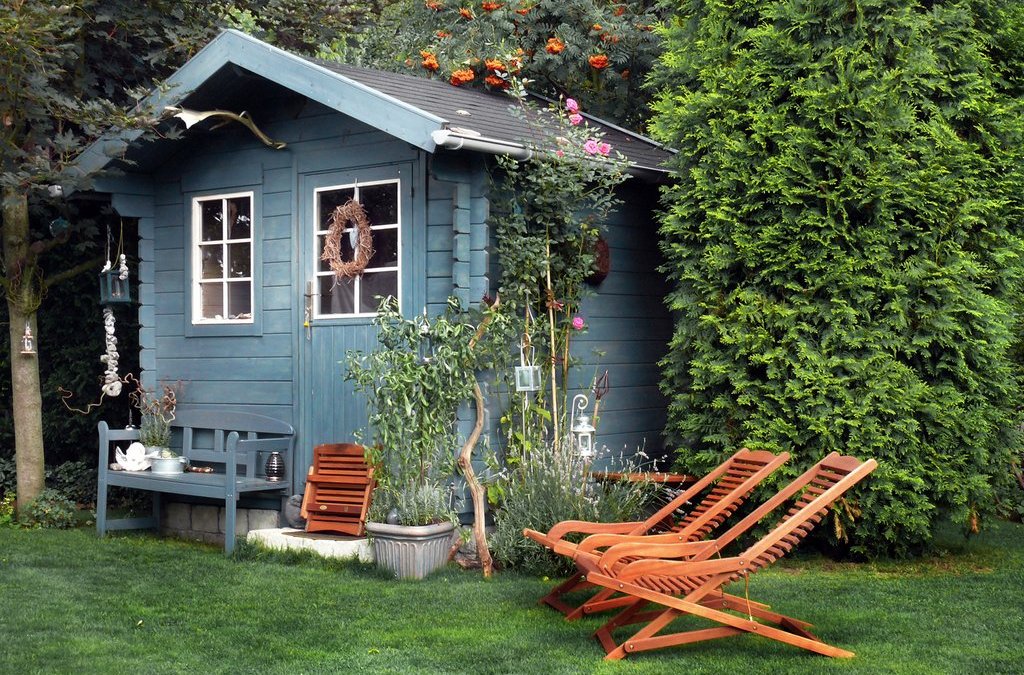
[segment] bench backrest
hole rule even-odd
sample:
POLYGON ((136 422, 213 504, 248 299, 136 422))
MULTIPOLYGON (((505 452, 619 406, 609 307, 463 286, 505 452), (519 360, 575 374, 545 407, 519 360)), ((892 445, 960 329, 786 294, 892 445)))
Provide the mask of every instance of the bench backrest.
POLYGON ((291 425, 278 419, 252 413, 223 411, 179 409, 171 424, 172 430, 181 431, 174 434, 173 446, 193 463, 210 464, 225 464, 225 471, 231 450, 238 468, 244 467, 244 474, 250 477, 262 472, 266 454, 273 450, 289 453, 294 446, 294 430, 291 425))

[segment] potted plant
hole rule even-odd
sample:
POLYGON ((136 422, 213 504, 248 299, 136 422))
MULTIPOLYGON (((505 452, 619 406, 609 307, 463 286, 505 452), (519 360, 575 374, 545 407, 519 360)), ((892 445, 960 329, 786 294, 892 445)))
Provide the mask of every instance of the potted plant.
POLYGON ((475 375, 472 345, 473 326, 464 319, 457 300, 450 299, 446 313, 431 320, 422 314, 407 320, 400 315, 395 299, 384 300, 374 321, 378 328, 378 348, 371 353, 348 352, 346 377, 367 397, 371 434, 367 448, 368 459, 374 466, 377 483, 366 527, 372 539, 377 563, 400 578, 422 578, 447 562, 457 520, 453 507, 453 490, 449 483, 455 468, 454 452, 459 446, 456 427, 457 407, 472 396, 475 375))
POLYGON ((152 472, 159 474, 178 474, 183 472, 186 460, 170 448, 171 424, 175 417, 176 403, 176 392, 173 386, 164 385, 162 395, 158 396, 145 390, 138 381, 135 390, 131 395, 132 401, 139 409, 141 418, 139 437, 140 442, 146 447, 147 457, 151 462, 152 472))

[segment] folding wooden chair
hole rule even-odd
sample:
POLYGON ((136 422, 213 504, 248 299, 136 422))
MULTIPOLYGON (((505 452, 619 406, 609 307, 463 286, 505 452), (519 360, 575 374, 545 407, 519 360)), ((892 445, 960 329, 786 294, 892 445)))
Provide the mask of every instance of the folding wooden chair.
POLYGON ((314 449, 314 460, 309 472, 300 514, 307 520, 306 532, 333 532, 355 536, 362 536, 374 486, 373 468, 366 463, 363 445, 343 443, 318 445, 314 449))
MULTIPOLYGON (((556 524, 545 534, 529 529, 524 529, 524 535, 562 555, 573 557, 577 551, 577 544, 565 540, 565 536, 574 533, 591 534, 588 540, 592 550, 601 545, 602 535, 608 535, 609 544, 618 541, 616 535, 644 535, 651 532, 667 532, 672 541, 684 542, 704 539, 734 513, 761 481, 789 459, 788 452, 777 455, 764 451, 753 451, 745 448, 738 451, 709 474, 683 492, 643 522, 595 523, 586 521, 570 520, 556 524), (689 503, 703 494, 703 498, 677 521, 673 522, 689 503)), ((633 599, 626 597, 613 598, 615 591, 603 589, 582 604, 574 607, 565 601, 564 595, 593 585, 585 580, 582 572, 578 572, 541 598, 540 602, 549 605, 566 615, 567 620, 573 620, 587 613, 594 613, 630 604, 633 599)))
POLYGON ((771 611, 767 605, 724 592, 724 586, 762 569, 790 551, 827 515, 830 505, 876 468, 877 462, 832 453, 732 528, 724 539, 685 543, 661 543, 658 536, 614 544, 602 553, 580 550, 575 557, 588 582, 633 598, 633 603, 594 633, 607 652, 607 659, 621 659, 627 654, 750 632, 832 657, 853 657, 853 653, 824 643, 809 631, 811 624, 771 611), (739 555, 712 559, 708 551, 719 552, 730 541, 789 500, 795 500, 785 516, 771 532, 739 555), (715 627, 658 635, 677 618, 686 614, 705 618, 719 625, 715 627), (639 623, 646 624, 631 637, 618 644, 611 634, 616 628, 639 623), (654 611, 642 611, 649 602, 657 606, 654 611))

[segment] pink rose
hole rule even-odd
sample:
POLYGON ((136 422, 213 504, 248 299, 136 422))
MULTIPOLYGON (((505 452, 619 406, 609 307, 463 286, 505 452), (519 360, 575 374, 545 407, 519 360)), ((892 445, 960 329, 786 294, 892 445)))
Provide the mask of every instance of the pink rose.
POLYGON ((578 316, 574 316, 571 323, 573 328, 578 331, 583 329, 585 325, 585 321, 584 321, 583 317, 576 315, 578 316))
POLYGON ((610 144, 604 142, 598 143, 598 151, 601 155, 608 156, 611 149, 610 144))
POLYGON ((578 113, 574 113, 569 116, 569 121, 573 126, 577 126, 582 123, 583 119, 582 115, 578 113))
POLYGON ((568 98, 565 102, 565 106, 568 111, 572 113, 577 113, 579 110, 579 106, 577 101, 572 98, 568 98))
POLYGON ((590 155, 598 154, 599 150, 598 142, 593 139, 589 139, 584 145, 583 148, 586 153, 590 155))

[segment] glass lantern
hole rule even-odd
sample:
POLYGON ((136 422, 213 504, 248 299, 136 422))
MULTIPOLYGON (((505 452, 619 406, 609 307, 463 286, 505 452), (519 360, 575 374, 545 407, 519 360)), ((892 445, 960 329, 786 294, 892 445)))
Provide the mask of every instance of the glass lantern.
POLYGON ((571 431, 575 440, 577 449, 581 457, 588 459, 594 458, 594 436, 596 429, 592 424, 588 415, 580 415, 576 419, 571 431))
POLYGON ((532 392, 539 391, 541 387, 541 370, 539 366, 533 365, 533 360, 534 349, 530 347, 524 342, 520 347, 520 365, 515 366, 514 370, 515 378, 515 388, 517 392, 532 392))

